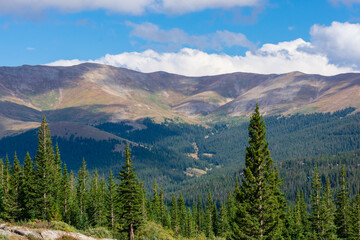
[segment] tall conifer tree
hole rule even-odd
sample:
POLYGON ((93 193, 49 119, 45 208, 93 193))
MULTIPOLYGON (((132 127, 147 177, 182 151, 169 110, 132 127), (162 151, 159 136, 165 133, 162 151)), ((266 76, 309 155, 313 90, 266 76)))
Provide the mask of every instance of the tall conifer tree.
POLYGON ((337 228, 337 234, 339 238, 343 238, 345 239, 349 237, 350 227, 350 208, 348 192, 348 188, 346 180, 346 176, 345 167, 343 164, 339 181, 340 188, 337 194, 336 199, 336 206, 337 206, 335 214, 335 224, 337 228))
POLYGON ((142 222, 142 199, 138 179, 134 168, 132 162, 130 155, 130 150, 127 144, 125 151, 125 164, 123 165, 122 170, 119 174, 120 183, 118 187, 119 206, 121 209, 121 215, 119 219, 125 230, 128 234, 129 240, 134 240, 134 233, 139 226, 142 222))
POLYGON ((37 217, 45 220, 49 220, 53 218, 55 204, 53 195, 54 189, 54 152, 52 144, 51 136, 50 131, 45 117, 44 115, 38 134, 38 145, 37 152, 35 158, 36 176, 35 174, 36 191, 36 195, 37 211, 37 217))
POLYGON ((22 169, 19 160, 18 160, 16 152, 15 153, 13 163, 13 164, 11 168, 10 189, 9 200, 10 198, 10 211, 12 218, 13 219, 18 221, 21 217, 21 208, 20 199, 21 195, 22 179, 22 169))
POLYGON ((88 216, 87 212, 89 195, 89 188, 88 190, 89 184, 89 172, 87 171, 85 159, 83 159, 82 167, 79 171, 78 176, 77 186, 76 188, 77 192, 76 197, 78 206, 77 207, 79 212, 78 217, 77 225, 81 228, 85 228, 88 224, 88 216))
POLYGON ((360 196, 359 191, 358 191, 352 205, 352 213, 351 217, 352 221, 351 227, 351 231, 350 235, 351 239, 360 239, 360 196))
POLYGON ((285 202, 282 195, 279 195, 279 184, 281 181, 272 167, 272 160, 268 148, 269 144, 266 140, 266 128, 265 123, 260 113, 258 104, 256 104, 255 110, 251 117, 249 127, 249 145, 246 149, 244 176, 241 188, 236 192, 236 204, 237 210, 231 225, 232 233, 230 239, 275 239, 280 237, 282 230, 282 223, 281 217, 284 216, 284 209, 281 205, 285 202))
POLYGON ((174 195, 172 195, 171 208, 171 224, 172 230, 176 233, 178 230, 178 209, 176 200, 174 195))

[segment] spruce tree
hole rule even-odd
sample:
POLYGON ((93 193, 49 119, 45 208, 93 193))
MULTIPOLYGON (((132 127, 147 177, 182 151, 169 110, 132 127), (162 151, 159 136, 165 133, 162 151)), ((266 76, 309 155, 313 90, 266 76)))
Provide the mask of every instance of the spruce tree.
POLYGON ((139 183, 136 173, 131 160, 129 147, 127 144, 125 151, 125 163, 122 170, 119 174, 120 183, 118 187, 119 206, 121 209, 121 215, 119 219, 124 229, 128 234, 129 240, 134 240, 134 233, 139 226, 142 222, 142 199, 140 190, 139 183))
POLYGON ((198 233, 202 232, 203 230, 203 211, 202 202, 200 196, 198 197, 197 208, 196 222, 198 229, 198 233))
POLYGON ((358 191, 352 205, 351 225, 350 238, 353 239, 360 239, 360 196, 359 191, 358 191))
POLYGON ((163 227, 164 225, 165 227, 166 215, 165 210, 164 193, 163 189, 161 186, 159 199, 160 203, 160 221, 163 227))
POLYGON ((282 233, 282 221, 281 219, 284 215, 284 207, 281 205, 284 203, 283 196, 280 192, 279 187, 280 179, 272 167, 272 160, 268 148, 269 144, 266 140, 266 128, 264 120, 260 113, 258 104, 256 104, 255 110, 251 117, 249 127, 249 145, 246 149, 244 176, 241 187, 235 191, 236 195, 236 213, 232 221, 231 227, 232 233, 229 239, 274 239, 279 238, 282 233))
POLYGON ((171 225, 172 229, 176 234, 178 231, 178 209, 176 200, 174 195, 172 195, 171 208, 171 225))
POLYGON ((35 196, 37 208, 37 213, 36 217, 46 220, 51 220, 54 215, 55 202, 53 194, 54 190, 54 152, 52 144, 51 136, 50 131, 44 115, 41 125, 40 129, 38 133, 38 145, 37 152, 35 158, 35 162, 36 172, 35 176, 36 190, 36 196, 35 196))
POLYGON ((4 215, 5 216, 6 215, 5 210, 6 212, 5 205, 4 187, 4 185, 3 187, 4 181, 4 165, 3 160, 4 159, 0 158, 0 219, 5 219, 4 215))
POLYGON ((27 153, 24 161, 23 174, 23 178, 20 199, 22 214, 22 219, 28 219, 26 220, 32 219, 35 217, 36 209, 35 200, 34 202, 35 192, 35 172, 33 164, 33 162, 28 152, 27 153))
POLYGON ((5 160, 5 164, 3 174, 3 197, 2 195, 3 200, 2 201, 4 211, 1 213, 2 217, 2 219, 6 220, 10 220, 12 218, 11 213, 11 198, 10 194, 11 188, 11 172, 9 160, 7 155, 6 154, 5 160))
POLYGON ((86 163, 84 158, 83 161, 81 169, 79 170, 76 190, 77 192, 76 197, 77 201, 77 205, 79 213, 78 214, 77 227, 84 229, 88 224, 88 215, 87 213, 89 194, 88 188, 89 184, 89 173, 86 168, 86 163))
POLYGON ((309 218, 312 235, 313 238, 320 238, 321 233, 322 229, 323 219, 322 213, 323 213, 322 209, 321 196, 321 192, 322 188, 320 180, 319 172, 317 168, 315 168, 313 174, 312 186, 311 203, 311 213, 309 218))
POLYGON ((213 219, 213 202, 212 197, 210 191, 207 198, 207 203, 205 213, 204 230, 206 236, 208 237, 212 237, 214 233, 213 230, 213 219))
POLYGON ((322 198, 323 212, 322 237, 326 239, 336 239, 336 228, 334 222, 334 216, 335 208, 333 200, 333 196, 329 178, 328 175, 326 179, 326 184, 323 193, 322 198))
POLYGON ((52 194, 55 200, 54 203, 55 204, 54 209, 54 218, 57 220, 61 220, 61 218, 62 218, 60 209, 61 207, 61 202, 63 190, 62 181, 63 181, 62 170, 62 162, 60 156, 60 151, 57 143, 55 149, 54 161, 54 165, 52 170, 53 174, 53 185, 54 185, 52 194))
POLYGON ((230 229, 229 230, 228 215, 225 205, 224 207, 224 204, 221 204, 220 212, 219 217, 218 229, 217 232, 218 236, 222 237, 226 237, 230 229))
POLYGON ((350 227, 350 209, 348 193, 348 189, 346 179, 345 165, 342 166, 341 175, 339 181, 340 188, 337 194, 336 199, 336 206, 337 206, 335 214, 335 224, 337 228, 337 234, 339 238, 341 238, 345 239, 349 237, 350 227))
POLYGON ((151 200, 151 220, 152 220, 158 223, 161 222, 161 216, 160 218, 161 213, 160 204, 160 199, 158 191, 158 186, 155 178, 154 182, 154 186, 152 190, 153 190, 153 196, 151 200))
POLYGON ((186 209, 184 200, 182 194, 180 194, 178 201, 178 222, 180 233, 183 236, 187 235, 186 234, 186 209))
POLYGON ((70 205, 71 191, 71 187, 70 180, 66 164, 64 162, 64 165, 62 171, 62 178, 60 192, 60 210, 62 217, 65 222, 70 222, 70 205))
POLYGON ((99 178, 99 175, 97 170, 96 169, 93 175, 92 175, 90 188, 89 195, 89 202, 88 211, 89 221, 92 226, 97 227, 103 226, 105 221, 104 217, 105 213, 104 209, 105 205, 104 198, 105 193, 104 188, 105 187, 102 179, 99 178))
POLYGON ((10 202, 9 207, 10 205, 10 211, 12 218, 13 219, 17 221, 20 220, 21 216, 21 206, 20 199, 21 195, 22 179, 22 169, 19 160, 18 160, 16 152, 15 153, 13 163, 11 169, 10 188, 10 192, 9 196, 10 202))

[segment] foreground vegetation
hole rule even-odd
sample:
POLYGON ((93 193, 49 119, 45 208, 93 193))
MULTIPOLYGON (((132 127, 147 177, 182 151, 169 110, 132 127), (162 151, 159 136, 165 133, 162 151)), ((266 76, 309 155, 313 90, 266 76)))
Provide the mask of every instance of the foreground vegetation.
POLYGON ((287 205, 284 194, 281 190, 282 182, 278 169, 274 167, 266 137, 265 123, 257 106, 248 125, 249 141, 245 153, 245 166, 240 178, 234 179, 235 187, 220 204, 212 199, 215 192, 208 192, 206 200, 199 197, 187 205, 182 194, 172 196, 170 204, 164 199, 164 192, 155 181, 150 195, 147 193, 143 182, 139 182, 133 166, 129 146, 125 148, 124 163, 116 179, 111 171, 108 178, 100 176, 97 171, 90 175, 84 160, 76 178, 73 172, 68 172, 65 164, 61 161, 59 147, 53 148, 50 132, 44 117, 38 136, 37 153, 33 162, 28 153, 22 166, 15 153, 12 166, 7 157, 0 161, 0 219, 17 222, 38 219, 45 221, 62 221, 92 235, 108 230, 115 239, 171 239, 184 238, 203 239, 207 238, 246 239, 360 239, 360 196, 357 188, 357 196, 350 200, 346 173, 344 165, 337 178, 338 186, 335 190, 331 187, 330 178, 322 180, 317 167, 312 170, 310 176, 311 187, 310 202, 306 203, 303 190, 297 189, 295 205, 287 205))

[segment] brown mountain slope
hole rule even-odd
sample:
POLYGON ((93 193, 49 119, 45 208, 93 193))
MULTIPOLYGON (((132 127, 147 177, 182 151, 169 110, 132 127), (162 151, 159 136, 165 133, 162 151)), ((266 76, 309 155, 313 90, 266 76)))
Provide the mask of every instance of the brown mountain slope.
POLYGON ((54 121, 79 122, 89 124, 108 121, 131 120, 147 117, 153 117, 158 120, 165 118, 175 118, 190 122, 197 122, 229 116, 242 116, 248 114, 253 108, 257 100, 267 114, 290 114, 298 112, 333 111, 352 106, 358 109, 360 105, 360 74, 351 73, 328 77, 317 75, 309 75, 298 72, 278 75, 266 75, 247 73, 237 73, 214 76, 194 77, 189 77, 160 72, 146 74, 122 68, 118 68, 105 65, 87 63, 70 67, 31 66, 11 67, 0 67, 0 131, 22 128, 28 123, 38 122, 44 113, 54 121))

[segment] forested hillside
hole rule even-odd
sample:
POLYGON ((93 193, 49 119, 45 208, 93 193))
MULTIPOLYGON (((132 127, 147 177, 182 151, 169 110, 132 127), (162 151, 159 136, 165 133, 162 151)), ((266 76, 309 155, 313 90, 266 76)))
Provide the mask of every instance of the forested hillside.
MULTIPOLYGON (((175 122, 171 120, 167 120, 161 124, 155 123, 149 119, 145 119, 139 122, 106 123, 95 126, 100 129, 136 143, 131 145, 133 160, 137 167, 137 172, 144 182, 146 189, 150 190, 155 179, 164 189, 166 199, 170 200, 171 192, 179 195, 180 191, 199 194, 204 200, 207 195, 207 189, 214 191, 214 200, 223 200, 234 185, 232 178, 236 176, 240 177, 240 173, 244 165, 244 153, 247 142, 247 130, 248 124, 245 119, 235 119, 230 122, 221 123, 208 127, 175 122)), ((340 160, 348 162, 356 156, 356 150, 360 148, 360 113, 353 113, 353 107, 333 113, 318 113, 303 115, 299 114, 286 117, 277 116, 265 117, 271 154, 275 164, 279 165, 279 170, 287 185, 287 176, 295 177, 289 173, 294 172, 298 177, 297 184, 307 182, 310 169, 323 159, 328 159, 330 165, 334 166, 331 171, 336 171, 340 160), (303 161, 307 164, 298 166, 301 171, 297 172, 298 163, 303 161), (307 162, 312 162, 311 167, 307 162)), ((70 136, 66 138, 53 136, 52 141, 58 144, 64 161, 71 170, 77 171, 81 166, 84 157, 91 172, 96 168, 107 176, 110 167, 115 173, 121 169, 122 152, 126 142, 114 139, 108 140, 99 140, 70 136)), ((28 151, 31 157, 35 156, 37 130, 32 130, 19 135, 0 139, 0 155, 4 158, 7 153, 11 161, 15 150, 21 162, 28 151)), ((293 191, 287 192, 287 197, 293 201, 295 196, 293 191)), ((193 198, 194 194, 186 194, 185 201, 189 201, 193 198)), ((319 168, 321 172, 328 173, 331 168, 319 168)), ((306 197, 309 190, 309 184, 304 189, 306 197)), ((349 173, 349 177, 354 180, 356 175, 349 173)), ((348 168, 353 172, 358 168, 348 168)))
MULTIPOLYGON (((321 156, 287 160, 274 164, 267 139, 265 122, 257 105, 248 125, 248 140, 244 156, 245 164, 232 165, 238 173, 222 175, 225 181, 218 182, 218 188, 212 188, 200 181, 198 187, 207 190, 206 199, 199 196, 193 198, 196 188, 189 192, 191 184, 187 183, 187 191, 179 190, 177 196, 173 193, 170 201, 165 200, 164 188, 155 180, 151 191, 147 191, 143 181, 138 180, 128 144, 126 144, 124 155, 121 159, 121 169, 117 172, 109 171, 107 177, 95 171, 90 173, 84 160, 76 175, 72 171, 68 171, 66 164, 62 162, 62 155, 59 147, 53 145, 50 131, 45 118, 37 135, 36 154, 33 159, 27 153, 22 165, 16 153, 11 164, 8 157, 0 160, 0 219, 7 221, 20 222, 28 221, 30 225, 35 218, 44 221, 62 221, 86 232, 106 232, 107 236, 123 239, 216 239, 358 239, 360 228, 360 202, 358 174, 359 164, 359 151, 326 157, 321 156), (226 188, 230 190, 220 202, 213 197, 223 193, 226 188), (288 202, 286 198, 296 200, 288 202)), ((219 181, 209 173, 204 179, 219 181)), ((202 178, 189 178, 196 181, 202 178)))

